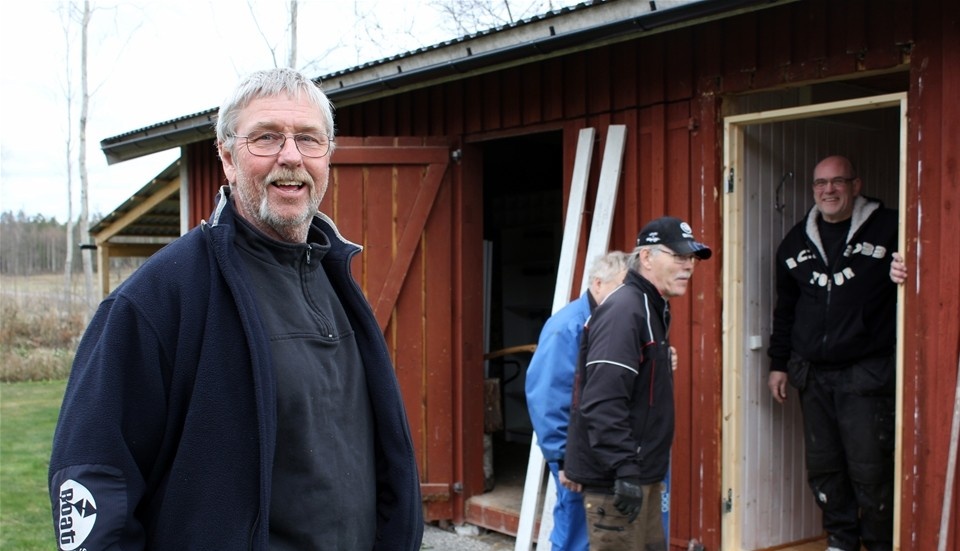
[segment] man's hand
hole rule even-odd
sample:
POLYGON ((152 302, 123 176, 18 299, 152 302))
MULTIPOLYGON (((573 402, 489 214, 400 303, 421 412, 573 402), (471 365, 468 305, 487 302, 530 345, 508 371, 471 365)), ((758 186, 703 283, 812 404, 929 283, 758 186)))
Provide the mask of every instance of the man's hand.
POLYGON ((892 255, 893 259, 891 263, 890 272, 890 279, 895 283, 899 285, 904 283, 907 278, 907 271, 903 256, 899 252, 894 252, 892 255))
POLYGON ((642 488, 638 479, 630 478, 618 478, 615 482, 615 494, 614 505, 620 513, 628 516, 628 523, 632 523, 638 517, 643 500, 642 488))
POLYGON ((672 346, 669 347, 670 360, 671 366, 673 371, 676 371, 678 367, 678 360, 676 348, 672 346))
POLYGON ((569 490, 577 493, 582 492, 582 485, 578 483, 567 478, 564 470, 559 470, 558 475, 561 485, 569 490))
POLYGON ((787 373, 780 371, 770 371, 768 379, 768 386, 774 399, 782 404, 787 400, 787 373))

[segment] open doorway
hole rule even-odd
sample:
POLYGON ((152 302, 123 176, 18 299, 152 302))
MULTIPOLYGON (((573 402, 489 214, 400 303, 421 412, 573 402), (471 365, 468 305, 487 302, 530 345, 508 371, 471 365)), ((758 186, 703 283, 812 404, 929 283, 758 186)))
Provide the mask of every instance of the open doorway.
MULTIPOLYGON (((733 114, 725 118, 724 151, 724 378, 723 475, 723 551, 751 551, 765 549, 794 549, 823 537, 819 511, 806 484, 802 421, 796 394, 783 407, 772 400, 766 383, 769 366, 766 351, 769 341, 775 297, 774 257, 780 240, 813 204, 811 186, 813 166, 826 155, 841 154, 851 159, 864 183, 862 194, 877 198, 892 208, 902 207, 900 198, 905 172, 906 94, 839 83, 749 96, 734 100, 733 114)), ((901 82, 896 74, 884 83, 901 82)))
POLYGON ((508 492, 511 501, 515 493, 515 508, 519 510, 532 430, 525 399, 525 372, 543 325, 551 313, 563 234, 563 165, 562 132, 554 131, 487 141, 480 144, 483 155, 483 198, 484 238, 487 252, 486 343, 486 377, 498 382, 502 428, 486 435, 488 451, 492 464, 492 473, 487 473, 487 488, 508 492))

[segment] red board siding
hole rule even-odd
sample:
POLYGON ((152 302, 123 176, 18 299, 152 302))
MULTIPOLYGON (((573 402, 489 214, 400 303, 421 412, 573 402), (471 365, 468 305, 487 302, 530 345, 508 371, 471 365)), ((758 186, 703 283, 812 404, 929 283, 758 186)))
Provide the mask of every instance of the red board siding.
POLYGON ((948 532, 947 550, 960 547, 960 475, 953 480, 952 503, 944 504, 946 475, 960 348, 960 258, 955 249, 960 230, 960 111, 955 98, 960 97, 960 8, 956 2, 924 2, 918 18, 926 32, 918 38, 912 55, 911 86, 909 102, 908 166, 915 167, 907 174, 906 261, 911 269, 905 289, 904 388, 903 494, 900 507, 906 519, 901 525, 903 549, 917 550, 936 549, 942 528, 948 532), (952 510, 947 526, 939 526, 944 505, 952 510))
POLYGON ((221 164, 212 140, 190 144, 185 147, 186 153, 189 188, 189 226, 193 227, 199 224, 201 220, 208 219, 213 211, 215 198, 220 187, 226 183, 221 164))
MULTIPOLYGON (((642 222, 665 213, 683 216, 716 248, 722 242, 720 212, 720 98, 725 94, 793 84, 801 81, 849 76, 868 69, 892 68, 906 61, 904 39, 909 37, 913 12, 900 1, 890 10, 866 10, 866 3, 814 2, 798 3, 608 47, 441 86, 444 109, 432 107, 429 124, 435 133, 465 138, 532 128, 560 119, 564 120, 565 178, 572 170, 576 131, 585 126, 597 126, 600 139, 595 152, 601 152, 607 124, 627 124, 627 143, 611 243, 611 247, 630 247, 642 222)), ((673 484, 674 536, 681 539, 697 538, 710 549, 720 548, 720 448, 721 376, 722 250, 698 267, 691 293, 676 304, 677 347, 690 353, 682 360, 677 380, 678 427, 673 484)), ((371 124, 348 107, 341 111, 350 122, 340 129, 352 135, 416 133, 417 128, 378 124, 399 117, 382 117, 371 124)), ((932 471, 943 471, 943 455, 930 459, 932 471)), ((932 497, 924 504, 928 519, 936 516, 932 497)), ((942 358, 956 357, 955 346, 942 352, 942 358)), ((595 182, 600 168, 595 162, 590 181, 595 182)), ((381 102, 385 111, 395 108, 396 102, 381 102)), ((905 460, 906 471, 921 458, 905 460)), ((936 167, 942 164, 939 155, 929 161, 936 167)), ((364 114, 379 112, 364 105, 364 114)))
MULTIPOLYGON (((951 0, 892 0, 881 7, 870 1, 807 0, 664 33, 340 109, 337 114, 338 134, 357 136, 448 136, 463 143, 555 125, 563 128, 565 180, 572 172, 577 130, 588 125, 599 128, 596 155, 601 152, 607 124, 626 124, 627 142, 611 246, 629 248, 642 222, 665 212, 687 218, 707 242, 716 247, 722 242, 720 213, 721 145, 720 109, 724 95, 860 76, 866 71, 893 70, 910 63, 906 253, 912 271, 905 298, 906 318, 903 439, 902 550, 918 551, 936 548, 943 495, 960 333, 960 257, 953 249, 960 231, 960 146, 956 97, 960 97, 960 4, 951 0)), ((432 511, 462 520, 464 497, 482 491, 479 439, 482 419, 467 414, 459 400, 483 386, 477 371, 465 368, 483 363, 475 339, 482 306, 479 287, 469 274, 481 273, 480 259, 468 253, 481 240, 482 222, 470 206, 482 204, 476 153, 464 146, 463 162, 436 198, 449 209, 429 223, 413 259, 388 332, 396 352, 424 469, 462 483, 463 492, 432 511), (407 326, 421 323, 420 315, 453 319, 441 337, 425 329, 418 340, 407 326), (424 437, 445 416, 452 417, 452 444, 424 437), (425 383, 435 377, 449 381, 453 399, 425 383), (436 297, 424 290, 443 289, 436 297)), ((698 267, 690 294, 676 305, 677 344, 690 352, 682 361, 677 384, 678 431, 673 497, 675 538, 697 538, 709 549, 720 548, 720 470, 722 250, 698 267)), ((389 202, 366 189, 349 201, 341 188, 326 199, 337 204, 337 219, 346 234, 370 239, 365 259, 394 254, 392 247, 379 241, 395 229, 363 227, 363 213, 378 212, 378 220, 406 207, 410 199, 397 194, 389 202)), ((208 142, 190 147, 191 223, 209 215, 213 195, 223 178, 208 142)), ((948 549, 957 546, 960 491, 955 487, 948 549)), ((364 190, 364 176, 343 175, 343 188, 364 190)), ((365 286, 383 270, 365 264, 359 275, 365 286)), ((430 496, 444 495, 436 486, 428 486, 430 496)), ((595 182, 600 167, 595 162, 590 181, 595 182)))

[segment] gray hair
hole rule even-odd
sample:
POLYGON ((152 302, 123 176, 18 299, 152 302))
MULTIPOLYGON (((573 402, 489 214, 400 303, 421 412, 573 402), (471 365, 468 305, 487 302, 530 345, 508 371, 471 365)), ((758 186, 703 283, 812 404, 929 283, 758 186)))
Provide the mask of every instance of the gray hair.
POLYGON ((298 99, 303 95, 321 111, 325 130, 331 141, 331 153, 334 146, 334 133, 333 106, 318 84, 297 71, 289 68, 275 68, 255 72, 249 75, 241 82, 221 105, 219 109, 216 124, 217 141, 232 149, 240 112, 256 99, 284 94, 293 99, 298 99))
POLYGON ((588 273, 588 280, 592 282, 595 279, 599 279, 603 282, 608 282, 612 280, 625 270, 630 268, 629 259, 632 255, 619 251, 612 251, 606 254, 596 257, 593 262, 588 273))
POLYGON ((662 254, 666 251, 658 245, 642 245, 635 248, 631 254, 631 268, 639 271, 640 266, 639 259, 640 252, 644 250, 649 250, 653 254, 662 254))

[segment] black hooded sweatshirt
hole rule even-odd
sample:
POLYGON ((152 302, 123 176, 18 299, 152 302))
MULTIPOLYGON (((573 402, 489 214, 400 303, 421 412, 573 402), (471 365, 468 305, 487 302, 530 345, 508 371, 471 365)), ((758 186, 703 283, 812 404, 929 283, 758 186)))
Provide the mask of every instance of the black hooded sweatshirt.
POLYGON ((898 211, 884 208, 880 201, 860 196, 855 199, 854 209, 842 254, 837 258, 828 258, 818 226, 819 210, 815 205, 804 219, 792 228, 778 248, 776 270, 777 299, 768 354, 771 359, 771 371, 786 371, 791 356, 809 362, 817 369, 840 369, 862 359, 889 355, 895 352, 896 286, 889 278, 891 255, 897 248, 898 211))

